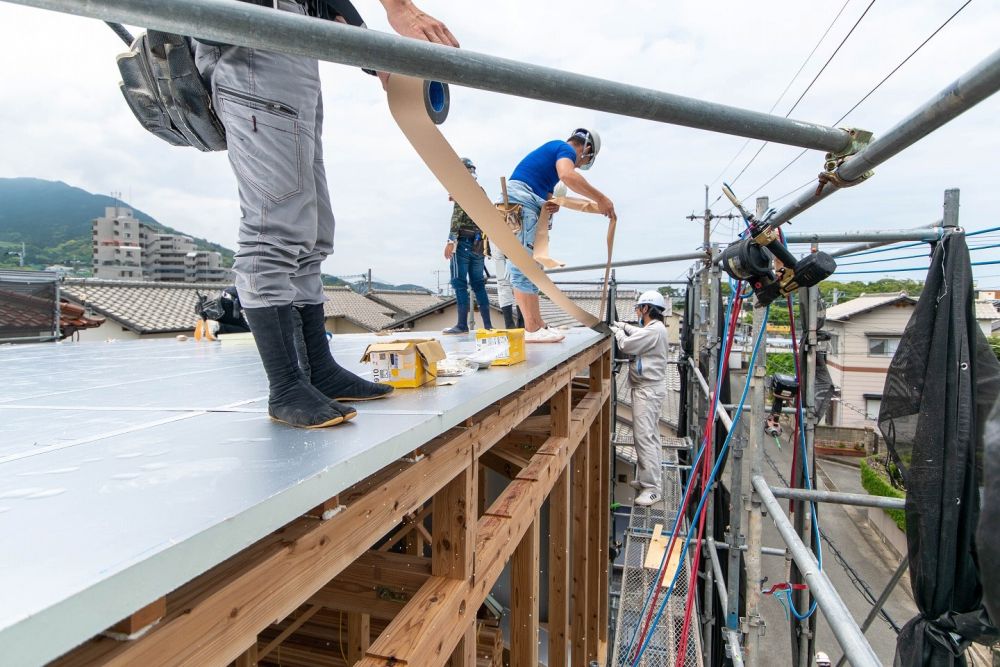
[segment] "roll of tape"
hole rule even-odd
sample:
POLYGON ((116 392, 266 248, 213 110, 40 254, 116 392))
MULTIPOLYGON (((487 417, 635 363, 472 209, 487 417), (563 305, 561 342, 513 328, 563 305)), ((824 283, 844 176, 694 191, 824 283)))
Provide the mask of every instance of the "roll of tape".
POLYGON ((433 81, 424 81, 423 86, 425 108, 430 119, 436 125, 441 125, 447 118, 450 107, 450 91, 447 84, 433 81))
MULTIPOLYGON (((387 89, 389 106, 394 119, 407 139, 446 191, 470 216, 496 247, 530 280, 557 305, 582 324, 602 331, 606 329, 602 321, 579 306, 563 293, 541 269, 507 226, 503 217, 462 163, 460 157, 436 127, 447 115, 449 101, 446 85, 394 74, 389 77, 387 89)), ((613 234, 613 226, 608 230, 613 234)))

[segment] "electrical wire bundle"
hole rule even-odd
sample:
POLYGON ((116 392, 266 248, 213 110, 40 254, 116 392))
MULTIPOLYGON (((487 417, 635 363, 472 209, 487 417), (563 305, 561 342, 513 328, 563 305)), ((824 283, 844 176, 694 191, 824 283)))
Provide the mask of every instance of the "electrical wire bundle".
MULTIPOLYGON (((656 583, 651 589, 643 606, 644 621, 636 626, 628 646, 628 654, 633 667, 637 666, 648 647, 653 634, 649 629, 657 626, 675 587, 697 526, 699 533, 696 550, 699 556, 704 525, 703 512, 706 501, 742 414, 750 384, 749 379, 744 386, 731 428, 710 471, 712 433, 720 398, 719 385, 728 368, 729 354, 732 348, 744 296, 741 283, 737 283, 733 292, 734 296, 727 307, 726 319, 728 323, 725 343, 722 347, 716 386, 706 421, 705 435, 691 468, 692 473, 685 487, 684 496, 676 515, 669 542, 660 563, 656 583), (703 490, 684 541, 678 564, 666 593, 657 606, 671 554, 678 537, 680 523, 693 496, 692 491, 699 480, 703 490)), ((768 308, 765 312, 764 322, 754 342, 750 360, 750 368, 754 365, 761 342, 765 337, 768 308)), ((688 626, 695 579, 693 575, 689 590, 687 610, 688 626)), ((686 650, 686 631, 682 639, 682 650, 686 650)))

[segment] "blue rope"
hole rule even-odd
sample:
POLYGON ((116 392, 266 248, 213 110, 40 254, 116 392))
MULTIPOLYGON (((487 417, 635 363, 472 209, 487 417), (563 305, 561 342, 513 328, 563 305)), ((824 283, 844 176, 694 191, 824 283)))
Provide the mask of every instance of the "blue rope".
MULTIPOLYGON (((658 586, 653 586, 647 594, 636 625, 634 629, 627 648, 627 655, 631 654, 642 620, 651 601, 653 595, 658 586)), ((716 414, 718 409, 721 395, 719 388, 721 384, 724 357, 727 341, 723 341, 720 351, 715 395, 714 400, 716 414)), ((707 445, 707 438, 703 440, 691 468, 691 474, 680 498, 687 496, 689 486, 694 482, 695 476, 694 472, 697 468, 707 445)), ((726 322, 728 335, 728 326, 736 296, 741 288, 741 281, 734 281, 730 278, 731 296, 728 302, 724 322, 726 322)), ((667 537, 668 543, 678 529, 682 514, 679 507, 673 528, 667 537)), ((659 579, 659 573, 663 572, 667 562, 668 555, 665 550, 658 568, 657 582, 659 579)))
MULTIPOLYGON (((924 245, 927 242, 921 241, 899 245, 895 245, 892 247, 881 248, 870 250, 855 252, 844 255, 846 257, 854 257, 864 255, 895 251, 900 249, 924 245)), ((966 233, 966 238, 1000 230, 1000 227, 993 227, 966 233)))
MULTIPOLYGON (((909 272, 916 271, 926 271, 930 267, 905 267, 903 268, 853 271, 849 272, 837 272, 836 275, 856 275, 861 274, 884 273, 909 272)), ((1000 260, 993 261, 973 262, 969 266, 980 266, 1000 264, 1000 260)))
MULTIPOLYGON (((922 253, 920 254, 872 260, 868 260, 857 262, 840 263, 838 266, 848 266, 869 264, 876 263, 889 262, 898 260, 919 258, 928 257, 927 253, 922 253)), ((1000 247, 1000 243, 979 246, 975 246, 968 248, 969 252, 978 250, 995 248, 1000 247)))
MULTIPOLYGON (((713 484, 740 419, 751 382, 748 374, 733 420, 733 424, 729 431, 712 470, 689 527, 675 573, 667 592, 664 597, 650 626, 651 630, 647 635, 640 647, 631 666, 636 667, 649 644, 654 633, 652 629, 656 627, 669 601, 682 569, 680 564, 684 563, 697 523, 698 518, 710 493, 713 484)), ((766 327, 770 306, 765 311, 761 328, 754 345, 748 368, 753 368, 761 342, 765 337, 766 327)))

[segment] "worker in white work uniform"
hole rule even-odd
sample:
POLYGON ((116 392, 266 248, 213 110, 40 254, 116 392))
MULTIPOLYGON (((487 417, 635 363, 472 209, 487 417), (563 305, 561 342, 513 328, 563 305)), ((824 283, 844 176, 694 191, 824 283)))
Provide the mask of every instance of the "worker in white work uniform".
POLYGON ((640 295, 635 306, 635 313, 641 326, 616 321, 612 326, 620 351, 629 356, 629 378, 632 389, 632 428, 637 457, 637 479, 632 484, 639 492, 634 501, 635 505, 650 506, 662 499, 662 476, 661 469, 662 443, 659 428, 659 419, 666 394, 666 372, 668 349, 667 330, 664 323, 664 314, 667 310, 667 302, 658 291, 647 291, 640 295))

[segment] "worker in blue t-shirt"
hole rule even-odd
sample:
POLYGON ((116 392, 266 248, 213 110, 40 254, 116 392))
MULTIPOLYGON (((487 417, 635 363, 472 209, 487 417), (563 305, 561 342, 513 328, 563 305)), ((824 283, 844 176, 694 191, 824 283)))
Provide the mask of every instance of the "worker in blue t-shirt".
MULTIPOLYGON (((557 183, 561 181, 571 190, 595 201, 601 213, 610 217, 614 215, 614 206, 611 200, 588 182, 578 170, 590 169, 599 152, 601 144, 599 135, 595 132, 583 128, 575 130, 566 141, 556 140, 547 142, 527 155, 516 167, 508 182, 508 197, 511 203, 521 204, 522 214, 519 241, 532 254, 537 222, 543 206, 554 212, 559 209, 557 205, 545 202, 550 198, 557 183)), ((511 286, 525 322, 525 341, 539 343, 559 342, 564 336, 546 328, 540 313, 538 289, 517 267, 511 265, 509 269, 511 286)))

